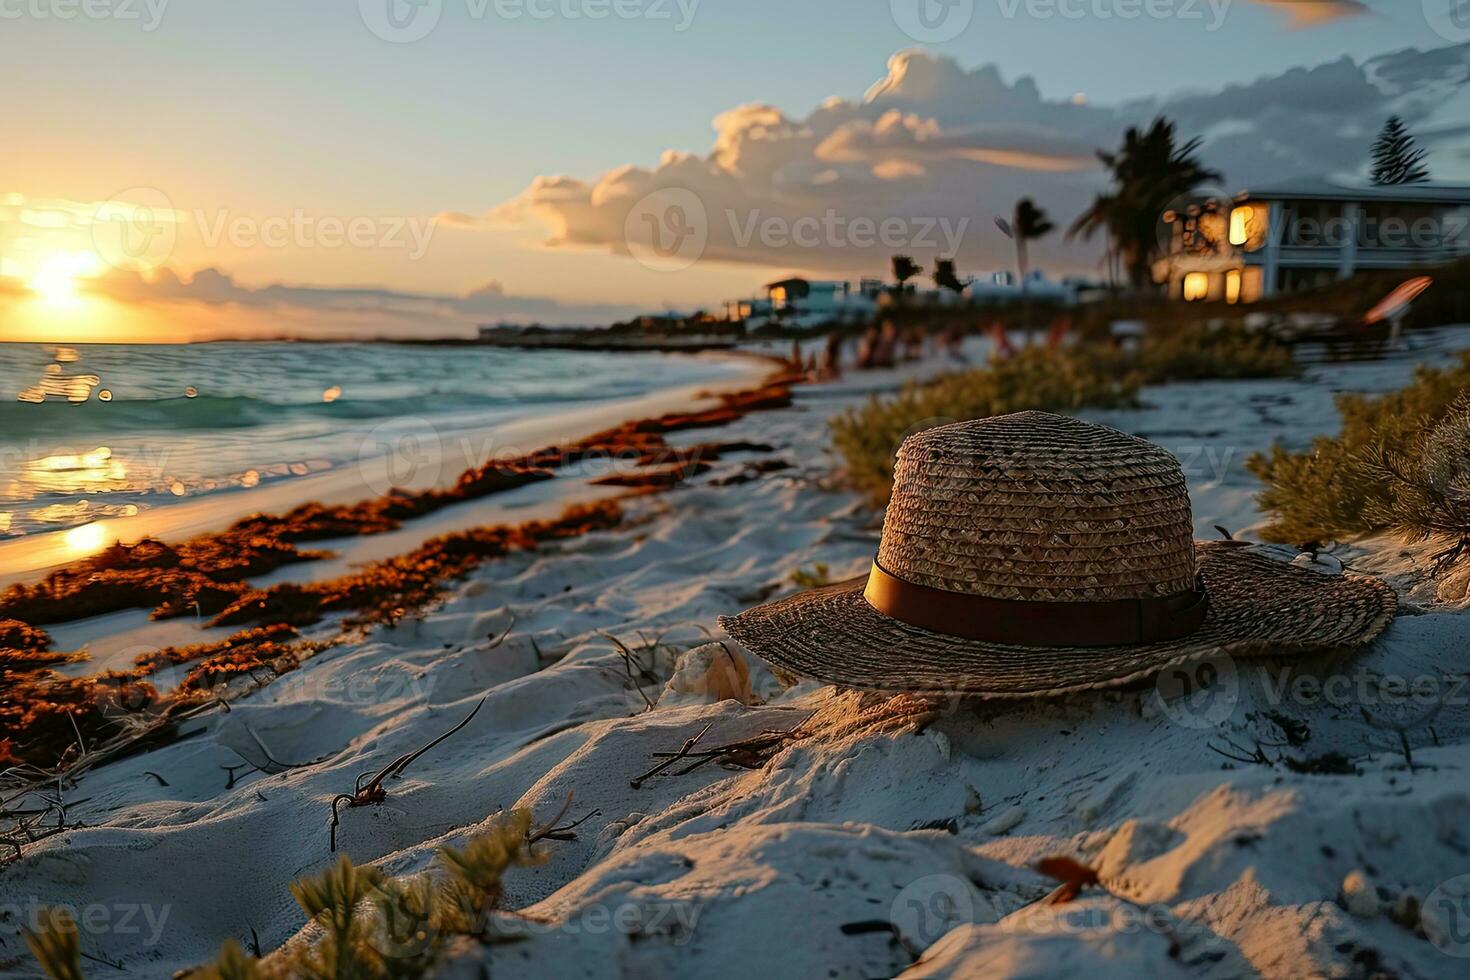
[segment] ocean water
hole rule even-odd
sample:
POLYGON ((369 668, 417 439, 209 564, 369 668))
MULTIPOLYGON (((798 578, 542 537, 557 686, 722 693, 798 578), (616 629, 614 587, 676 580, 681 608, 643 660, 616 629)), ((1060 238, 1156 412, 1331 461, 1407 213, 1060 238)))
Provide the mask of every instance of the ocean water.
POLYGON ((727 377, 733 369, 720 362, 655 354, 523 352, 489 348, 350 343, 219 343, 188 345, 0 345, 0 538, 35 534, 133 514, 190 499, 309 476, 384 453, 393 442, 428 432, 447 438, 520 419, 727 377))

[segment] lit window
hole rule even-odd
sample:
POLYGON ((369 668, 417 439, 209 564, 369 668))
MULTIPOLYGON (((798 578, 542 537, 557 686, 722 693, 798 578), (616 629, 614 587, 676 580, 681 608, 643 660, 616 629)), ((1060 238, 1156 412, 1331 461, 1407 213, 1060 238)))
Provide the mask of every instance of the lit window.
POLYGON ((1228 270, 1226 274, 1225 286, 1226 302, 1234 305, 1241 300, 1242 276, 1240 270, 1228 270))
POLYGON ((1183 281, 1183 300, 1188 301, 1196 301, 1205 299, 1209 291, 1209 277, 1207 273, 1196 272, 1187 274, 1183 281))
POLYGON ((1232 245, 1239 246, 1246 245, 1250 239, 1250 224, 1254 216, 1254 209, 1247 206, 1234 208, 1231 212, 1230 221, 1229 241, 1232 245))

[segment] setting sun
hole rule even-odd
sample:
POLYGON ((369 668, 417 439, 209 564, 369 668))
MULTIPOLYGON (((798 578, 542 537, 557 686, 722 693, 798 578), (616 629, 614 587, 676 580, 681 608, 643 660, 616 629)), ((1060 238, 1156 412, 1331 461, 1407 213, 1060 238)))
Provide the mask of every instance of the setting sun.
POLYGON ((88 251, 70 252, 59 251, 51 254, 41 261, 37 269, 28 279, 28 285, 48 303, 65 304, 77 299, 78 279, 95 274, 100 263, 96 254, 88 251))

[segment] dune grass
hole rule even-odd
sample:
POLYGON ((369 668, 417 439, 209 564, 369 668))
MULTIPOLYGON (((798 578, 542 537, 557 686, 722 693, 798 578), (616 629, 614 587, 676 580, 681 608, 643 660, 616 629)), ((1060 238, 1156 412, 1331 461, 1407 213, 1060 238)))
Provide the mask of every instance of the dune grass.
MULTIPOLYGON (((530 811, 519 809, 502 814, 462 849, 441 847, 438 857, 442 875, 392 879, 370 866, 355 866, 345 855, 319 876, 299 880, 290 886, 291 894, 316 928, 305 941, 291 943, 260 959, 245 952, 235 940, 227 940, 215 962, 188 974, 198 980, 376 980, 423 977, 432 973, 448 944, 459 936, 489 944, 501 940, 494 917, 501 912, 503 876, 511 867, 537 865, 546 859, 533 848, 539 839, 568 839, 551 830, 533 831, 530 811)), ((53 980, 83 980, 82 951, 76 923, 65 910, 46 910, 25 940, 42 971, 53 980)))
POLYGON ((1343 394, 1336 399, 1343 423, 1338 435, 1318 437, 1306 452, 1291 452, 1279 445, 1252 457, 1246 466, 1267 485, 1259 497, 1261 509, 1272 518, 1263 535, 1269 540, 1298 544, 1310 541, 1329 541, 1392 528, 1420 537, 1454 536, 1463 539, 1470 527, 1465 475, 1470 466, 1470 409, 1464 398, 1470 386, 1470 356, 1467 352, 1456 364, 1443 368, 1420 367, 1408 387, 1378 396, 1343 394))
POLYGON ((1190 327, 1150 334, 1136 352, 1123 352, 1107 344, 1059 350, 1029 347, 1009 359, 909 386, 893 398, 872 398, 866 405, 847 411, 831 420, 834 446, 844 461, 846 482, 881 507, 891 491, 895 453, 905 437, 924 429, 952 422, 1030 410, 1068 413, 1083 409, 1136 407, 1141 386, 1172 381, 1292 376, 1298 371, 1287 348, 1266 338, 1236 329, 1209 330, 1190 327))

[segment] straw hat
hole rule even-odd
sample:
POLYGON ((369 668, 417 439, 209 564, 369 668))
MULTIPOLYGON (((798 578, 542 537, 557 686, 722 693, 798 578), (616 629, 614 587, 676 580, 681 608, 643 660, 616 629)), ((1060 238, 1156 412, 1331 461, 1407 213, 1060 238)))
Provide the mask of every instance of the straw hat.
POLYGON ((1235 542, 1195 542, 1186 481, 1177 458, 1157 445, 1109 428, 1047 413, 1026 412, 930 429, 907 439, 900 449, 879 552, 868 576, 783 599, 719 620, 730 636, 778 667, 851 688, 1028 697, 1123 685, 1184 662, 1216 655, 1287 654, 1347 649, 1371 642, 1393 618, 1397 602, 1393 591, 1375 578, 1329 575, 1266 558, 1235 542))

